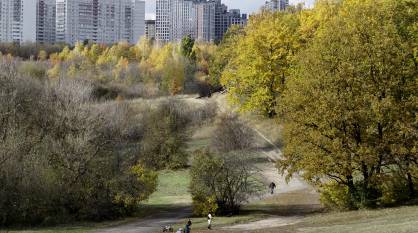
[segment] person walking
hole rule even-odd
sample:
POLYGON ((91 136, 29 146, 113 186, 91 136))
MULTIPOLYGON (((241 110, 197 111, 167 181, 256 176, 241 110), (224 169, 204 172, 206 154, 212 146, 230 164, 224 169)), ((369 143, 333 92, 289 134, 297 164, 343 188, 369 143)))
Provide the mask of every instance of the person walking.
POLYGON ((185 227, 185 233, 190 233, 191 231, 191 227, 192 223, 190 219, 189 219, 185 227))
POLYGON ((273 182, 271 182, 269 186, 272 196, 274 193, 274 189, 276 188, 276 184, 273 182))
POLYGON ((210 230, 213 228, 211 227, 212 221, 212 216, 210 212, 209 211, 208 218, 208 229, 210 230))

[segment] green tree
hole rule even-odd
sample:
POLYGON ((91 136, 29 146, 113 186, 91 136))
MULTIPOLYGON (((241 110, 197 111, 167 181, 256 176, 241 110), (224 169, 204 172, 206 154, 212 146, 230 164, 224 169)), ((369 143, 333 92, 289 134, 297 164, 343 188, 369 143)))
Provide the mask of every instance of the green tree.
POLYGON ((194 48, 195 40, 190 36, 192 35, 187 35, 189 36, 184 37, 181 42, 181 54, 185 57, 191 60, 191 61, 195 61, 196 59, 196 55, 193 49, 194 48))
POLYGON ((145 128, 143 138, 141 149, 141 158, 143 162, 148 168, 161 169, 169 168, 174 169, 182 168, 186 166, 188 161, 188 155, 186 151, 186 143, 188 136, 186 133, 186 127, 188 126, 189 120, 184 114, 185 111, 180 102, 174 100, 170 100, 162 103, 155 109, 150 109, 149 113, 145 115, 144 124, 145 128))

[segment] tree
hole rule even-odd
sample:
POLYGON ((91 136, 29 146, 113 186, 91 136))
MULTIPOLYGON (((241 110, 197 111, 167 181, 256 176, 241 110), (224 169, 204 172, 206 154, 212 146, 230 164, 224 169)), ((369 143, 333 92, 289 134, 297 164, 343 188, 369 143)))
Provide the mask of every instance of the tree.
POLYGON ((194 211, 195 215, 206 215, 208 212, 201 212, 216 209, 218 214, 238 214, 240 206, 243 202, 247 201, 250 196, 259 190, 259 184, 256 180, 252 179, 253 173, 256 170, 246 156, 238 153, 233 153, 222 155, 217 155, 207 151, 198 151, 194 154, 191 170, 191 191, 193 199, 194 211))
POLYGON ((133 117, 128 107, 117 104, 104 107, 91 100, 91 85, 87 82, 63 77, 57 82, 46 82, 27 76, 31 73, 18 72, 19 62, 9 56, 0 60, 0 142, 0 225, 25 224, 48 224, 81 220, 95 220, 112 219, 132 214, 139 202, 144 200, 155 190, 157 176, 152 170, 139 163, 137 155, 130 150, 121 148, 138 148, 139 130, 133 127, 133 117))
POLYGON ((231 114, 226 114, 221 116, 220 116, 216 124, 216 128, 211 140, 211 145, 217 152, 226 153, 233 151, 239 151, 250 150, 253 144, 254 138, 253 131, 240 120, 237 115, 231 114))
POLYGON ((195 61, 196 59, 196 55, 193 49, 194 48, 195 40, 190 36, 192 35, 188 35, 183 38, 181 42, 181 54, 185 57, 191 60, 191 61, 195 61))
POLYGON ((174 100, 170 100, 162 103, 155 109, 151 109, 149 113, 145 115, 144 124, 144 134, 141 149, 141 158, 143 162, 148 168, 161 169, 169 168, 176 169, 186 167, 188 160, 188 155, 186 151, 186 143, 188 136, 186 133, 186 127, 188 126, 189 120, 184 114, 184 109, 180 103, 174 100))
MULTIPOLYGON (((334 14, 319 19, 327 23, 320 22, 311 44, 298 57, 298 63, 295 68, 294 77, 288 80, 284 94, 278 101, 284 125, 284 136, 285 142, 284 159, 279 162, 278 166, 282 172, 287 171, 291 174, 301 172, 303 177, 309 181, 323 187, 330 182, 336 183, 336 188, 340 190, 345 187, 347 198, 346 207, 375 206, 389 191, 383 187, 390 184, 389 180, 399 177, 398 182, 408 183, 413 187, 417 181, 410 171, 417 169, 416 135, 417 98, 418 94, 417 64, 412 53, 416 47, 417 28, 416 27, 417 3, 405 0, 395 2, 370 0, 348 0, 334 6, 334 14)), ((415 190, 410 190, 412 199, 415 190)))
POLYGON ((241 37, 236 44, 234 56, 228 64, 222 74, 221 83, 228 91, 229 99, 235 104, 239 106, 241 110, 253 110, 265 115, 272 117, 276 114, 277 99, 284 90, 286 80, 289 78, 289 72, 294 56, 297 51, 299 46, 298 35, 297 31, 299 23, 298 17, 294 14, 278 12, 276 13, 264 12, 260 14, 252 17, 248 25, 244 30, 245 35, 241 37))
POLYGON ((237 52, 236 46, 238 42, 244 31, 243 28, 236 25, 232 25, 228 30, 221 42, 218 46, 210 63, 209 70, 209 74, 210 78, 209 82, 212 86, 216 87, 221 85, 220 81, 222 74, 226 67, 232 59, 238 55, 237 52))

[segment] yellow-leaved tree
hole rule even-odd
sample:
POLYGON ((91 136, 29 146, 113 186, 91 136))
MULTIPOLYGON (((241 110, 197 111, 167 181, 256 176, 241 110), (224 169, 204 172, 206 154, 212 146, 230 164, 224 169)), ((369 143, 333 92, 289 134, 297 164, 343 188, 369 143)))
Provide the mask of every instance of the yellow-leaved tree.
POLYGON ((418 65, 414 56, 417 46, 417 36, 418 2, 407 0, 392 1, 386 0, 346 0, 341 2, 329 1, 322 1, 315 8, 311 16, 315 18, 317 28, 307 49, 299 54, 292 78, 287 81, 286 90, 278 102, 284 129, 284 158, 277 164, 282 172, 301 173, 304 178, 318 185, 321 189, 323 200, 341 207, 356 208, 364 206, 370 206, 413 198, 416 194, 418 160, 417 147, 418 65), (332 9, 331 13, 322 14, 325 9, 332 9))
POLYGON ((299 19, 298 14, 278 12, 274 13, 266 11, 251 18, 248 25, 244 30, 244 35, 240 36, 232 50, 234 50, 233 56, 224 70, 221 77, 221 84, 228 90, 229 98, 233 103, 239 105, 241 110, 254 110, 270 117, 276 115, 277 98, 284 90, 285 83, 289 76, 289 70, 292 64, 295 54, 299 47, 298 33, 299 19))

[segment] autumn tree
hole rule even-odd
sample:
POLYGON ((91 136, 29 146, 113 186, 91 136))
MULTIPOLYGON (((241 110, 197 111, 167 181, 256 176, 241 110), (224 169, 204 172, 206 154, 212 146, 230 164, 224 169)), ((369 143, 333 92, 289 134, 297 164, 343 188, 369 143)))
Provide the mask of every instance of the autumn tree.
MULTIPOLYGON (((244 30, 244 36, 239 37, 233 49, 235 50, 226 67, 222 72, 221 83, 228 91, 229 99, 235 104, 239 106, 241 110, 254 110, 270 117, 276 116, 277 97, 283 92, 286 80, 289 78, 291 65, 299 45, 297 29, 298 29, 299 21, 295 14, 278 12, 276 13, 264 12, 251 18, 248 25, 244 30)), ((234 40, 235 36, 230 39, 234 40)))
MULTIPOLYGON (((345 199, 344 207, 355 208, 362 206, 373 206, 385 201, 385 196, 392 195, 396 185, 400 185, 402 191, 398 192, 390 202, 409 191, 409 198, 414 198, 417 179, 417 106, 418 100, 417 63, 414 56, 417 46, 417 3, 412 1, 345 0, 341 3, 330 1, 321 1, 313 11, 323 11, 325 7, 333 10, 324 17, 317 17, 317 31, 313 34, 312 42, 307 49, 299 54, 292 78, 287 81, 286 89, 278 103, 284 126, 284 158, 277 164, 282 172, 288 171, 292 174, 299 172, 306 179, 319 186, 324 195, 333 195, 332 191, 338 193, 335 199, 340 200, 345 199)), ((315 12, 312 16, 321 16, 315 12)))

